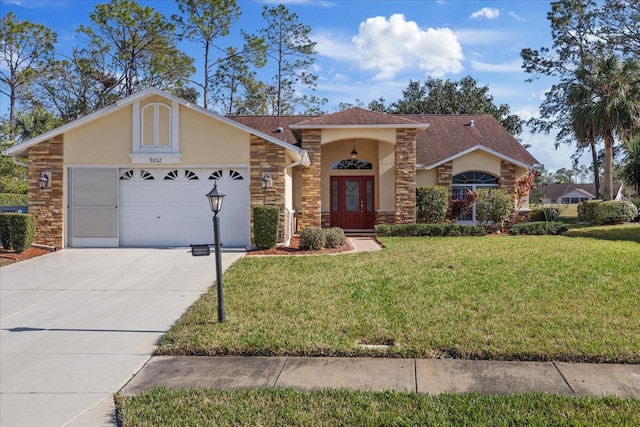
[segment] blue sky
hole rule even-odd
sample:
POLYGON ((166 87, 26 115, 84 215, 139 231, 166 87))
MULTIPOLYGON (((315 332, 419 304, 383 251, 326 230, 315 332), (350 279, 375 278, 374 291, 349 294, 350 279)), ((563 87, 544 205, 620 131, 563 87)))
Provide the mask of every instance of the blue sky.
MULTIPOLYGON (((265 26, 261 14, 264 5, 273 6, 282 3, 299 16, 299 21, 312 27, 311 38, 316 42, 317 60, 313 70, 318 77, 316 96, 328 98, 327 110, 334 111, 340 102, 370 101, 383 96, 388 103, 398 100, 411 79, 424 81, 427 76, 455 80, 471 75, 481 85, 488 85, 496 104, 509 104, 511 111, 526 119, 536 115, 545 92, 553 82, 547 79, 530 83, 524 82, 529 76, 522 71, 520 53, 524 47, 537 48, 550 45, 550 28, 546 17, 551 2, 540 0, 483 1, 467 0, 391 0, 290 0, 286 1, 238 0, 243 14, 232 35, 219 41, 220 46, 237 45, 237 34, 241 28, 251 33, 265 26)), ((58 50, 63 54, 79 43, 73 31, 81 24, 89 25, 88 15, 100 1, 86 0, 0 0, 2 17, 11 10, 21 19, 46 25, 58 34, 58 50)), ((553 136, 535 135, 525 132, 520 136, 524 143, 532 144, 531 153, 550 171, 563 167, 570 168, 574 147, 565 145, 555 149, 553 136)), ((167 16, 179 12, 173 0, 138 0, 140 4, 151 6, 167 16)), ((196 44, 183 43, 180 47, 196 60, 196 67, 201 68, 201 51, 196 44)), ((272 75, 265 69, 260 77, 267 80, 272 75)), ((6 114, 7 106, 2 105, 2 114, 6 114)), ((200 72, 194 78, 201 80, 200 72)), ((582 163, 589 160, 583 156, 582 163)))

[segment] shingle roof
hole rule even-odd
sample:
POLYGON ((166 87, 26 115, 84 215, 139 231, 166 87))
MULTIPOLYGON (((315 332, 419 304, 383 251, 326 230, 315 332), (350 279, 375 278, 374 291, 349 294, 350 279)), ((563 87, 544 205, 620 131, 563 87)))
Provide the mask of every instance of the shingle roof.
MULTIPOLYGON (((551 184, 539 186, 536 192, 545 196, 545 199, 554 200, 554 201, 572 192, 576 191, 582 193, 591 198, 595 198, 596 191, 595 190, 595 183, 579 184, 568 182, 570 183, 556 184, 551 184)), ((621 185, 620 183, 614 183, 613 193, 617 194, 621 185)))
POLYGON ((354 107, 334 113, 305 120, 293 126, 299 128, 327 127, 334 126, 382 126, 386 125, 414 127, 424 127, 424 122, 418 122, 396 115, 391 115, 362 108, 358 107, 354 107))
POLYGON ((298 144, 300 140, 300 129, 308 128, 368 126, 377 127, 409 127, 428 128, 418 133, 416 150, 417 164, 429 166, 480 145, 526 165, 532 166, 538 162, 493 116, 487 115, 392 115, 356 107, 323 116, 232 116, 231 119, 264 133, 292 144, 298 144), (280 127, 283 132, 277 132, 280 127))
POLYGON ((482 146, 527 165, 532 166, 538 162, 492 115, 403 115, 402 117, 431 124, 424 132, 418 134, 416 151, 417 163, 427 166, 432 165, 478 145, 482 146))

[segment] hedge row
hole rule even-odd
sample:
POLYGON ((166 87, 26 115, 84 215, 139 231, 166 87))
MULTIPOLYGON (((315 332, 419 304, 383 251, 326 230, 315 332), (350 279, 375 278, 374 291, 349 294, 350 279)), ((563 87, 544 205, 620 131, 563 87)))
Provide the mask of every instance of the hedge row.
POLYGON ((4 248, 9 250, 13 250, 19 253, 23 252, 30 247, 33 242, 35 231, 35 218, 29 214, 5 213, 0 215, 0 239, 4 248))
POLYGON ((512 226, 508 232, 512 235, 558 235, 563 233, 569 229, 563 223, 550 221, 536 221, 534 222, 529 222, 517 224, 512 226))
POLYGON ((402 237, 415 236, 483 236, 487 234, 486 229, 479 226, 452 224, 380 224, 375 226, 375 231, 378 236, 398 236, 402 237))
POLYGON ((262 205, 253 207, 253 226, 254 240, 257 250, 264 250, 276 247, 279 231, 279 221, 280 211, 278 207, 265 205, 262 205))
POLYGON ((578 204, 578 217, 580 221, 597 225, 612 224, 616 224, 633 221, 638 214, 638 208, 630 201, 626 200, 618 201, 614 200, 610 201, 592 200, 578 204))

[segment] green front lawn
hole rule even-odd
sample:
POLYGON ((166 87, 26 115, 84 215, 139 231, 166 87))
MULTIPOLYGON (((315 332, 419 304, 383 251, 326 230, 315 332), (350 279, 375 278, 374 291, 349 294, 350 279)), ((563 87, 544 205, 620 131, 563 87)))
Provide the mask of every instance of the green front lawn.
POLYGON ((156 389, 133 398, 116 396, 119 418, 122 426, 290 426, 521 426, 636 426, 640 424, 640 400, 609 398, 574 398, 543 394, 499 396, 463 395, 447 394, 432 396, 413 393, 383 392, 379 393, 335 390, 328 390, 306 393, 292 390, 274 389, 244 390, 222 390, 216 391, 203 389, 184 391, 164 389, 156 389))
POLYGON ((640 363, 640 226, 634 225, 570 230, 570 236, 500 236, 443 238, 383 238, 385 249, 377 252, 333 256, 245 258, 234 264, 224 275, 227 323, 218 325, 215 286, 191 308, 167 334, 156 353, 166 355, 275 355, 440 357, 509 360, 547 360, 640 363), (394 344, 386 351, 364 349, 358 344, 394 344))
MULTIPOLYGON (((225 273, 227 324, 217 324, 216 287, 198 301, 166 335, 157 354, 311 355, 436 357, 443 356, 513 360, 553 360, 640 363, 640 225, 571 229, 568 236, 496 236, 461 238, 384 238, 384 251, 334 256, 243 258, 225 273), (365 350, 358 343, 394 344, 386 351, 365 350)), ((274 388, 253 390, 171 390, 160 388, 133 397, 115 396, 122 426, 271 425, 322 426, 363 425, 584 426, 640 425, 640 400, 529 394, 494 396, 444 394, 437 396, 410 393, 327 390, 309 393, 274 388)))

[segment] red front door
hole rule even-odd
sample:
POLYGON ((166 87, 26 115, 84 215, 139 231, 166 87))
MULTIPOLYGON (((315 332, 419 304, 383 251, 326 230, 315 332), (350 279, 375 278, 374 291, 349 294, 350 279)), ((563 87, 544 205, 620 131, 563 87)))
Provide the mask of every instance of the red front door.
POLYGON ((374 213, 374 176, 333 176, 331 179, 331 211, 330 222, 332 227, 340 227, 347 230, 354 229, 373 229, 375 216, 374 213))

